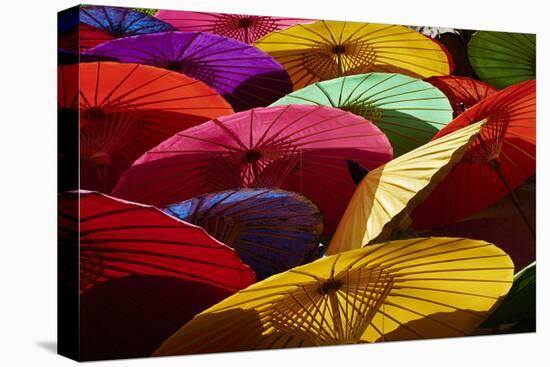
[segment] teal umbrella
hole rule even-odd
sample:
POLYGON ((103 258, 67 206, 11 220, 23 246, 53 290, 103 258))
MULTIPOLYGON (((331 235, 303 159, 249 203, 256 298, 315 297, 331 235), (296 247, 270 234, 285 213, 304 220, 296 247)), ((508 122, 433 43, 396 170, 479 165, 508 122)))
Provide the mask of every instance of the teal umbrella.
POLYGON ((472 37, 468 46, 468 51, 470 62, 480 79, 500 89, 515 84, 532 79, 536 79, 536 34, 531 34, 484 31, 478 31, 472 37))
POLYGON ((427 142, 444 126, 453 119, 453 110, 445 94, 430 84, 421 80, 401 74, 391 73, 369 73, 359 75, 347 76, 313 84, 290 94, 276 101, 272 106, 277 105, 300 104, 321 105, 339 108, 362 116, 377 125, 387 136, 393 147, 395 157, 410 151, 427 142))

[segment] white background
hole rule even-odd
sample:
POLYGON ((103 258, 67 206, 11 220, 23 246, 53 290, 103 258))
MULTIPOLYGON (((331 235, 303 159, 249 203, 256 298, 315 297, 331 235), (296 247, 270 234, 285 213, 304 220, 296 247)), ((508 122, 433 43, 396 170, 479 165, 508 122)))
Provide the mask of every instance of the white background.
MULTIPOLYGON (((0 366, 68 366, 76 363, 55 354, 56 326, 56 39, 56 11, 77 4, 71 1, 53 0, 33 1, 3 0, 0 10, 0 63, 0 210, 0 366)), ((396 366, 400 364, 411 366, 499 366, 544 365, 550 343, 548 328, 549 293, 547 261, 550 244, 547 240, 548 184, 548 115, 549 21, 546 1, 422 0, 336 0, 332 1, 286 0, 200 0, 123 1, 107 0, 100 2, 90 0, 88 3, 187 10, 197 10, 374 22, 533 32, 538 33, 538 167, 537 171, 538 189, 538 296, 537 333, 526 335, 479 337, 355 346, 162 358, 93 363, 86 365, 123 366, 294 366, 298 364, 316 366, 396 366)))

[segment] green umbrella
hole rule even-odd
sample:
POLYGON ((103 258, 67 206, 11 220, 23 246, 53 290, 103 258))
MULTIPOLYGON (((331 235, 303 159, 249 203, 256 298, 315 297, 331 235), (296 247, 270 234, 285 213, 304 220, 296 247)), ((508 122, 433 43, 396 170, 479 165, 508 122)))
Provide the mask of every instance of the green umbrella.
POLYGON ((428 83, 418 79, 400 74, 392 73, 370 73, 343 77, 313 84, 290 94, 278 100, 273 105, 301 104, 320 105, 335 107, 360 115, 376 124, 387 136, 393 146, 395 158, 427 142, 445 125, 452 120, 453 111, 447 98, 440 90, 428 83))
POLYGON ((468 46, 469 59, 475 71, 481 80, 485 81, 498 88, 503 88, 527 80, 536 79, 536 34, 531 34, 484 31, 478 31, 472 37, 468 46))
POLYGON ((535 332, 536 308, 536 262, 533 262, 515 275, 513 285, 504 301, 499 307, 481 326, 478 332, 482 334, 500 332, 526 332, 535 332))

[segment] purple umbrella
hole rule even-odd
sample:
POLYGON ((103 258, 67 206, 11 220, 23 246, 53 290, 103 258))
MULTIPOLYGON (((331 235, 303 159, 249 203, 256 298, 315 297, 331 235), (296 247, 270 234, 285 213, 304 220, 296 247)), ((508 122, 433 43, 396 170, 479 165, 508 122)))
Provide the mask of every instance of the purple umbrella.
POLYGON ((252 46, 233 39, 201 32, 165 32, 162 33, 142 35, 109 41, 89 50, 85 54, 100 58, 108 57, 123 62, 145 64, 180 72, 202 81, 223 95, 237 112, 255 107, 266 106, 292 91, 292 84, 286 70, 276 61, 267 54, 252 46))

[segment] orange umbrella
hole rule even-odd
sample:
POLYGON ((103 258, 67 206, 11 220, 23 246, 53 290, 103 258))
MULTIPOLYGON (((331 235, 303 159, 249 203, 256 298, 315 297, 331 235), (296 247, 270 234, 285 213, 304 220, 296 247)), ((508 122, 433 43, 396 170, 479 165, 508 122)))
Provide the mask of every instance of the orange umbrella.
POLYGON ((61 120, 75 111, 80 111, 80 142, 81 188, 106 191, 110 190, 120 175, 143 153, 179 131, 220 116, 232 113, 232 108, 218 93, 203 83, 179 73, 150 66, 134 64, 122 64, 110 62, 96 62, 77 65, 68 65, 60 67, 58 73, 58 109, 61 120))
POLYGON ((472 78, 455 76, 434 76, 425 80, 442 91, 448 98, 453 108, 455 118, 467 109, 471 107, 487 97, 497 92, 497 89, 486 83, 472 78))

